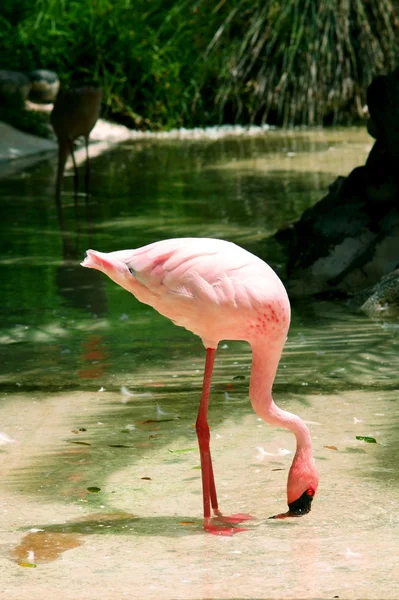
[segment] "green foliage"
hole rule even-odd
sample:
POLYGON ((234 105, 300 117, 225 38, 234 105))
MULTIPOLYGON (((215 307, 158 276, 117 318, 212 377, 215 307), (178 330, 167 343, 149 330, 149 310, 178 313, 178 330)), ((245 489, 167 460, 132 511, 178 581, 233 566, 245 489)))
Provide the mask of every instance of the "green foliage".
POLYGON ((367 87, 374 75, 397 67, 399 21, 391 0, 323 0, 316 2, 309 0, 237 0, 233 2, 221 0, 214 12, 218 14, 219 24, 206 52, 208 57, 220 52, 220 70, 217 77, 216 103, 221 113, 232 113, 236 119, 264 122, 270 120, 285 124, 320 124, 326 121, 340 122, 361 114, 367 87))
POLYGON ((233 0, 101 0, 3 0, 0 12, 0 47, 4 68, 27 71, 41 67, 55 70, 66 85, 92 81, 100 82, 103 87, 106 111, 123 122, 142 128, 203 125, 219 122, 265 122, 315 124, 350 120, 360 113, 367 86, 374 75, 394 68, 398 49, 398 18, 391 0, 233 0))
POLYGON ((78 0, 39 0, 29 4, 24 18, 15 28, 10 25, 16 18, 11 9, 2 12, 8 16, 2 20, 1 44, 4 65, 8 68, 26 71, 41 67, 56 70, 65 86, 95 81, 101 82, 108 111, 134 121, 139 126, 166 127, 173 124, 181 124, 188 118, 185 100, 189 95, 187 85, 180 80, 180 70, 184 68, 185 60, 184 52, 180 52, 180 61, 176 61, 176 48, 166 41, 172 37, 171 26, 165 18, 165 10, 168 4, 165 0, 78 0))

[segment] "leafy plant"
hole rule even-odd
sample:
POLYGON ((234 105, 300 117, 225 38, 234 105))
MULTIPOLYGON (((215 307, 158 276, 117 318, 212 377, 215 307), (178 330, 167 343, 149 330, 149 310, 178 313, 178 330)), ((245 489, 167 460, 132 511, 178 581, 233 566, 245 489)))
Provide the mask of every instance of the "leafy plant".
POLYGON ((265 122, 268 118, 283 124, 303 123, 313 125, 324 121, 341 122, 362 114, 366 88, 375 74, 395 68, 398 48, 398 32, 399 22, 391 0, 323 0, 316 2, 309 0, 289 0, 285 2, 273 0, 239 0, 231 2, 221 0, 213 12, 218 15, 219 24, 206 51, 207 58, 217 52, 221 53, 221 67, 217 80, 217 92, 215 100, 221 114, 229 111, 238 119, 243 117, 253 121, 265 122))
POLYGON ((362 111, 367 86, 374 75, 394 69, 399 48, 398 39, 399 20, 392 0, 283 0, 92 0, 21 0, 17 3, 4 0, 0 9, 0 49, 4 68, 26 71, 41 67, 56 70, 65 86, 98 81, 104 90, 105 113, 131 126, 156 129, 180 126, 206 125, 221 122, 300 124, 340 123, 353 121, 362 111))

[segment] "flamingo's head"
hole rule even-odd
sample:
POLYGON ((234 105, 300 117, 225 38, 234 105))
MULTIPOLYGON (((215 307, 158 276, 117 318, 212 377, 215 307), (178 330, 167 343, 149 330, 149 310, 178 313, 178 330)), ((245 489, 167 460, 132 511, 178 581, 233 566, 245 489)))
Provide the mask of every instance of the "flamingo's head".
POLYGON ((287 486, 287 499, 290 516, 301 516, 311 511, 311 504, 317 490, 319 479, 318 472, 313 457, 304 458, 301 453, 297 453, 290 469, 287 486))
POLYGON ((111 279, 121 286, 130 291, 129 286, 129 282, 132 278, 127 264, 133 250, 127 250, 105 253, 93 250, 88 250, 86 253, 86 257, 81 264, 82 266, 98 270, 103 272, 111 279))
POLYGON ((308 449, 297 450, 289 472, 287 487, 287 494, 288 512, 278 515, 273 518, 300 517, 310 512, 312 502, 318 487, 319 477, 317 469, 310 448, 308 449))

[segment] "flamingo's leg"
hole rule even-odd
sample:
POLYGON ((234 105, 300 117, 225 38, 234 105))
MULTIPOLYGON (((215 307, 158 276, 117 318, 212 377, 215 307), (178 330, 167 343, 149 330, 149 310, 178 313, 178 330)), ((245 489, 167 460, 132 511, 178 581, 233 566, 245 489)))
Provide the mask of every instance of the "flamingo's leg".
MULTIPOLYGON (((208 348, 206 351, 206 357, 203 386, 199 410, 196 423, 196 429, 200 453, 202 477, 203 496, 204 526, 205 530, 214 534, 228 536, 243 530, 232 527, 224 528, 212 523, 211 512, 211 506, 218 519, 223 518, 218 508, 218 504, 210 450, 210 434, 207 417, 209 402, 210 389, 216 349, 208 348)), ((245 519, 235 520, 232 518, 231 522, 240 522, 245 519)))

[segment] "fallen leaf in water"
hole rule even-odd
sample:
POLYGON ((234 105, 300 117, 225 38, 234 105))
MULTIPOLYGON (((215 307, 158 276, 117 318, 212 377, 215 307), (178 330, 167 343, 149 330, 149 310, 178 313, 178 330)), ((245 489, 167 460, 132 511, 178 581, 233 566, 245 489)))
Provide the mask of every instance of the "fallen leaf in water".
POLYGON ((80 445, 91 446, 91 444, 86 442, 81 441, 67 440, 69 444, 70 443, 80 445))
POLYGON ((192 470, 201 470, 201 465, 196 466, 192 467, 191 471, 192 470))
POLYGON ((356 439, 362 441, 364 441, 368 443, 377 443, 376 439, 372 437, 366 436, 356 436, 356 439))
POLYGON ((233 378, 233 380, 245 380, 246 378, 246 376, 244 375, 235 375, 233 378))
POLYGON ((121 444, 108 444, 109 447, 120 448, 133 448, 134 446, 125 445, 121 444))
POLYGON ((184 453, 195 451, 196 451, 196 448, 187 448, 183 449, 179 449, 173 450, 174 449, 169 449, 167 450, 171 453, 177 453, 175 454, 184 453))
POLYGON ((146 477, 141 477, 142 480, 152 480, 152 478, 150 477, 144 476, 146 477))
POLYGON ((336 446, 332 445, 324 445, 323 447, 327 449, 334 450, 338 450, 338 448, 336 446))
POLYGON ((179 417, 173 417, 175 418, 161 419, 149 419, 142 421, 136 421, 136 424, 140 424, 143 425, 157 423, 174 421, 181 418, 179 417))
POLYGON ((87 491, 89 491, 91 493, 99 493, 101 490, 101 488, 93 486, 89 487, 88 486, 87 491))
POLYGON ((193 521, 182 521, 178 523, 181 525, 186 526, 195 524, 195 522, 193 521))
POLYGON ((282 468, 275 468, 271 469, 271 471, 281 471, 285 469, 282 468))

